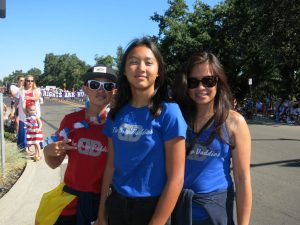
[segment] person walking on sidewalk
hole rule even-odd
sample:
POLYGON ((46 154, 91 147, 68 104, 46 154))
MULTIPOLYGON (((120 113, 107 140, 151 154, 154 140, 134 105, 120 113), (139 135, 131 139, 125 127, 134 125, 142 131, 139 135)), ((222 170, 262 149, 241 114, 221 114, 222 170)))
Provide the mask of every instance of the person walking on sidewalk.
POLYGON ((104 132, 109 138, 108 160, 104 175, 101 196, 101 201, 98 220, 96 224, 107 224, 107 214, 110 225, 119 225, 123 224, 134 225, 165 225, 175 205, 183 184, 184 169, 186 124, 177 104, 168 102, 163 60, 155 44, 147 38, 134 39, 125 52, 122 59, 119 76, 119 87, 115 100, 104 128, 104 132))
POLYGON ((61 165, 64 159, 68 156, 68 162, 64 177, 64 182, 51 192, 45 194, 43 197, 36 215, 36 223, 48 221, 44 224, 66 225, 71 224, 91 224, 97 217, 102 180, 107 157, 107 146, 108 142, 107 137, 102 134, 103 128, 109 108, 109 104, 116 88, 116 71, 100 64, 89 69, 83 76, 84 85, 83 90, 89 98, 90 103, 88 107, 66 115, 61 122, 58 130, 54 136, 49 137, 48 142, 44 149, 45 162, 54 169, 61 165), (47 203, 51 201, 54 212, 50 212, 51 206, 47 203), (55 213, 54 217, 48 218, 55 213), (67 202, 63 200, 67 198, 67 202))
MULTIPOLYGON (((233 206, 234 196, 233 183, 231 175, 231 158, 236 192, 237 224, 242 225, 248 225, 250 218, 252 202, 252 195, 250 171, 251 139, 248 126, 242 115, 232 109, 232 99, 231 94, 224 71, 219 61, 212 53, 204 52, 200 52, 190 57, 185 67, 183 72, 176 77, 174 85, 174 98, 178 102, 188 124, 184 189, 184 194, 192 205, 192 224, 201 225, 233 225, 233 206)), ((172 224, 182 224, 189 225, 190 223, 175 223, 174 219, 180 219, 180 217, 172 216, 172 224)), ((176 207, 174 214, 182 215, 183 211, 176 207)))

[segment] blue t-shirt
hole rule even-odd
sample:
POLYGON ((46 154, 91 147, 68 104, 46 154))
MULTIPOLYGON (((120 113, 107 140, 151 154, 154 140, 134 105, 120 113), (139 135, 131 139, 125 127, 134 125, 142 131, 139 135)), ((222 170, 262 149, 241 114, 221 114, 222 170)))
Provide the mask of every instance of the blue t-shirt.
MULTIPOLYGON (((231 187, 233 183, 230 173, 231 157, 231 149, 229 144, 229 139, 227 131, 225 127, 223 127, 224 137, 226 141, 222 140, 220 137, 216 136, 212 142, 212 143, 207 146, 204 145, 205 141, 207 141, 214 127, 212 126, 205 130, 196 141, 187 157, 185 167, 185 177, 184 188, 191 189, 196 193, 207 193, 225 190, 231 187)), ((208 218, 208 214, 206 213, 205 209, 198 205, 193 202, 193 220, 198 219, 200 220, 208 218)), ((191 141, 190 139, 195 138, 196 134, 195 134, 189 130, 188 131, 192 135, 187 135, 187 143, 191 141)))
POLYGON ((114 148, 114 167, 115 169, 112 181, 114 188, 121 194, 128 197, 138 197, 159 196, 164 188, 166 181, 165 158, 165 150, 164 143, 177 137, 181 137, 185 138, 186 134, 187 126, 179 108, 176 103, 162 103, 162 113, 157 118, 153 118, 148 107, 135 108, 128 104, 121 109, 114 120, 108 118, 105 125, 103 133, 112 139, 114 148))

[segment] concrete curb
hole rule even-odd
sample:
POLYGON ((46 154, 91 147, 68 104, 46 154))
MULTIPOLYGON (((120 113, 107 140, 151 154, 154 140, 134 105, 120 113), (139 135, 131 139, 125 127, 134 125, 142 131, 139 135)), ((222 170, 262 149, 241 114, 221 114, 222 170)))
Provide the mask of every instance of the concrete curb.
POLYGON ((25 167, 25 168, 22 174, 13 186, 0 200, 0 209, 1 215, 0 224, 7 224, 2 221, 2 220, 12 214, 11 209, 11 207, 7 207, 12 204, 13 204, 16 212, 18 211, 18 208, 21 204, 28 191, 30 184, 31 184, 36 173, 36 165, 34 162, 27 160, 25 167))

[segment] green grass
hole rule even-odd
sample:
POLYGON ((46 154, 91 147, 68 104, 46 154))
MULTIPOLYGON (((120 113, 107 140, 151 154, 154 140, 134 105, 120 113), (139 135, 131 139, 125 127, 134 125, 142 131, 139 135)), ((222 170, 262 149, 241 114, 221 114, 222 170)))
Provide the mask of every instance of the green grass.
MULTIPOLYGON (((0 167, 0 198, 9 190, 18 179, 22 173, 25 167, 26 163, 26 159, 24 153, 20 152, 15 143, 8 141, 5 140, 5 165, 4 170, 0 167)), ((2 158, 1 161, 2 163, 2 158)))

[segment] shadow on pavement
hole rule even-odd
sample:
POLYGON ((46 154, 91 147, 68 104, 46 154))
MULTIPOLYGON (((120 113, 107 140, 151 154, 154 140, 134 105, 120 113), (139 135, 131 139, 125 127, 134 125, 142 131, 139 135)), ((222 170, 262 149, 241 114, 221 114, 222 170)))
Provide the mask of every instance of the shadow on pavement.
POLYGON ((294 139, 284 138, 280 138, 266 139, 259 139, 255 138, 257 139, 250 139, 253 141, 300 141, 300 139, 294 139))
POLYGON ((300 159, 292 159, 290 160, 286 160, 270 162, 254 164, 250 164, 250 166, 251 168, 256 167, 272 165, 277 164, 284 164, 280 166, 291 167, 300 167, 300 159))

